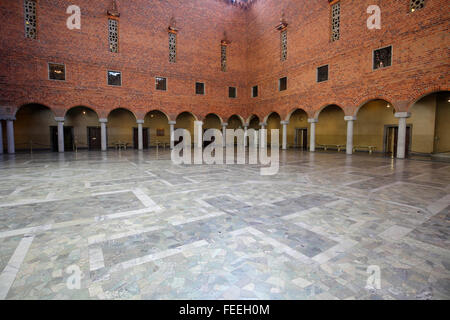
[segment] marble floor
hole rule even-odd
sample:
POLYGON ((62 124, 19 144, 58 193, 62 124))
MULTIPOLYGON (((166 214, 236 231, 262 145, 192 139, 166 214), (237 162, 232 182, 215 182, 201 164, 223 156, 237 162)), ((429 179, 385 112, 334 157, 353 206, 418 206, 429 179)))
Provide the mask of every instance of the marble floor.
POLYGON ((0 299, 450 299, 450 163, 410 160, 397 160, 363 154, 350 156, 340 153, 285 151, 280 154, 280 170, 276 176, 261 176, 258 165, 178 166, 171 163, 168 151, 151 151, 51 153, 0 155, 0 299))

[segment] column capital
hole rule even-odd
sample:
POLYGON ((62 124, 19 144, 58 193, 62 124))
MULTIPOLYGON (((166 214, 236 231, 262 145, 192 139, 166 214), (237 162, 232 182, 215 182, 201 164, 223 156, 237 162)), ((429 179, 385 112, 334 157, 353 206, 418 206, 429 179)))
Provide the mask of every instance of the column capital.
POLYGON ((283 125, 288 125, 289 123, 289 121, 280 121, 280 124, 283 125))
POLYGON ((411 115, 411 113, 409 112, 396 112, 394 116, 397 118, 409 118, 411 115))
POLYGON ((0 120, 7 120, 5 121, 9 120, 14 121, 16 120, 16 117, 12 115, 1 115, 0 113, 0 120))
POLYGON ((223 128, 224 126, 228 126, 228 123, 227 122, 223 122, 222 124, 223 128))
POLYGON ((344 119, 346 121, 356 121, 356 116, 345 116, 344 119))
POLYGON ((267 126, 267 123, 265 122, 260 122, 259 125, 262 126, 267 126))
POLYGON ((176 121, 168 121, 168 124, 171 125, 175 125, 176 123, 176 121))
POLYGON ((309 118, 308 121, 308 123, 317 123, 318 121, 318 119, 313 118, 309 118))
POLYGON ((65 120, 65 118, 63 117, 55 117, 55 121, 58 122, 64 122, 65 120))
POLYGON ((101 123, 107 123, 108 122, 107 118, 100 118, 99 121, 101 123))
POLYGON ((194 124, 197 125, 203 125, 203 121, 194 121, 194 124))
POLYGON ((138 124, 144 124, 144 120, 139 119, 135 122, 138 124))

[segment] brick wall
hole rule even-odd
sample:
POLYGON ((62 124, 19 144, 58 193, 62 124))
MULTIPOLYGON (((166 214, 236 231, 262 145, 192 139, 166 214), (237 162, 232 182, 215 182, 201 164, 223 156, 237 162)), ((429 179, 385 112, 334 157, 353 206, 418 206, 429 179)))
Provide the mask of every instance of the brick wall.
POLYGON ((330 7, 327 0, 298 0, 294 1, 260 0, 246 10, 215 0, 136 0, 130 1, 118 0, 120 41, 118 54, 109 53, 108 48, 106 11, 111 7, 111 0, 75 1, 38 0, 38 40, 24 38, 23 0, 3 0, 0 5, 0 113, 13 113, 22 105, 28 103, 41 103, 51 108, 57 116, 63 116, 69 108, 79 105, 91 107, 103 118, 112 110, 119 107, 130 109, 141 120, 149 110, 161 110, 174 120, 179 113, 190 110, 200 120, 209 113, 215 113, 225 120, 233 114, 238 114, 246 120, 253 113, 263 119, 272 111, 278 112, 284 120, 294 108, 302 108, 313 118, 324 105, 336 104, 342 107, 348 115, 354 114, 360 105, 371 99, 380 98, 388 100, 398 110, 405 110, 423 94, 449 88, 448 28, 449 24, 448 0, 429 0, 424 9, 408 14, 408 0, 341 0, 341 40, 330 43, 330 7), (372 49, 393 45, 393 66, 382 70, 372 71, 372 49), (171 17, 175 17, 179 30, 177 64, 168 63, 168 28, 171 17), (288 24, 288 60, 280 62, 280 34, 275 28, 283 11, 288 24), (380 5, 382 13, 382 30, 368 30, 366 26, 367 7, 375 3, 380 5), (67 30, 66 25, 66 8, 73 3, 80 6, 82 13, 81 30, 67 30), (66 82, 48 80, 47 62, 66 63, 66 82), (220 72, 220 44, 225 30, 232 43, 228 48, 228 72, 220 72), (122 87, 107 86, 105 72, 109 69, 122 71, 122 87), (328 82, 316 83, 316 67, 329 63, 330 76, 328 82), (154 76, 168 77, 168 92, 155 91, 154 76), (196 96, 194 90, 195 81, 206 82, 206 96, 196 96), (288 76, 288 91, 277 91, 277 79, 282 76, 288 76), (237 86, 238 99, 228 99, 228 86, 237 86), (250 98, 250 87, 259 85, 259 98, 250 98))

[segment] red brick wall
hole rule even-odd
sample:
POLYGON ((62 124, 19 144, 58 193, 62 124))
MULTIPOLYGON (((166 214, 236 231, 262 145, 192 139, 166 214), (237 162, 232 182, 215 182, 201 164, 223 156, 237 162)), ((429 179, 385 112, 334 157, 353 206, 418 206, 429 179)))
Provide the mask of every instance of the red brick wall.
POLYGON ((71 107, 81 105, 91 107, 103 118, 112 110, 119 107, 131 109, 141 120, 149 110, 159 109, 169 115, 172 121, 182 111, 190 111, 200 119, 212 111, 224 119, 236 113, 247 119, 253 112, 262 119, 272 111, 277 111, 283 119, 295 108, 304 108, 312 118, 325 104, 336 104, 344 108, 347 115, 354 114, 359 106, 370 99, 383 98, 392 103, 397 110, 404 111, 416 100, 425 93, 449 88, 449 13, 447 0, 428 0, 425 8, 408 14, 408 0, 341 0, 341 40, 330 43, 330 8, 327 0, 297 0, 293 1, 259 0, 246 11, 217 0, 171 0, 159 1, 137 0, 130 1, 118 0, 120 15, 120 54, 113 54, 108 51, 106 11, 110 8, 111 0, 75 1, 38 0, 38 40, 25 39, 24 34, 22 0, 2 0, 0 4, 0 88, 0 113, 14 113, 17 108, 26 103, 39 103, 49 106, 60 117, 71 107), (372 71, 372 49, 393 44, 393 66, 385 69, 372 71), (179 26, 177 64, 168 63, 168 41, 167 28, 173 15, 179 26), (280 34, 275 30, 283 10, 288 24, 288 60, 280 63, 280 34), (82 12, 81 30, 67 30, 65 9, 72 4, 80 5, 82 12), (382 12, 382 30, 368 30, 366 26, 367 6, 378 3, 382 12), (66 82, 47 81, 47 65, 48 61, 66 63, 66 82), (228 72, 220 72, 220 42, 225 31, 232 42, 228 49, 228 72), (122 88, 106 86, 106 69, 122 71, 122 88), (329 63, 330 74, 328 82, 316 83, 316 67, 329 63), (168 77, 168 92, 155 91, 154 76, 168 77), (194 92, 195 81, 206 82, 206 96, 196 96, 194 92), (277 79, 282 76, 288 76, 288 91, 277 91, 277 79), (238 86, 238 99, 228 99, 228 86, 238 86), (258 84, 260 97, 250 99, 250 87, 258 84))

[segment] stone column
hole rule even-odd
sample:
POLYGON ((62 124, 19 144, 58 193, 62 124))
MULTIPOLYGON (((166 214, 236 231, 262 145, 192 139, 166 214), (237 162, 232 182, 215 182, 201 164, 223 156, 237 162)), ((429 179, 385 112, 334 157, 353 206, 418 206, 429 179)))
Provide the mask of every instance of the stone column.
POLYGON ((55 117, 55 121, 57 122, 58 146, 58 152, 63 153, 64 151, 64 117, 55 117))
POLYGON ((229 123, 224 122, 223 124, 222 122, 222 135, 223 135, 222 139, 223 147, 226 147, 226 128, 228 124, 229 123))
POLYGON ((397 152, 397 158, 401 159, 405 158, 406 140, 406 119, 410 117, 412 113, 406 112, 397 112, 396 114, 395 112, 395 117, 399 119, 398 130, 397 152))
POLYGON ((346 153, 350 155, 353 153, 353 136, 354 122, 356 119, 356 117, 352 116, 346 116, 345 115, 344 120, 347 121, 347 138, 346 149, 346 153))
POLYGON ((203 122, 201 121, 195 121, 194 124, 194 147, 198 148, 202 148, 203 144, 203 127, 202 129, 203 122))
POLYGON ((100 118, 99 121, 101 125, 101 150, 103 151, 107 151, 107 136, 106 123, 108 122, 106 118, 100 118))
POLYGON ((143 126, 144 120, 137 120, 138 128, 138 150, 143 150, 143 126))
POLYGON ((2 121, 0 118, 0 154, 3 154, 3 132, 2 125, 2 121))
POLYGON ((287 126, 289 123, 289 121, 282 121, 280 122, 283 127, 282 130, 282 149, 285 150, 287 149, 287 126))
POLYGON ((8 153, 10 154, 14 154, 15 152, 14 130, 14 122, 15 118, 8 118, 10 119, 6 119, 7 139, 7 145, 8 153))
POLYGON ((173 149, 174 147, 174 126, 176 123, 176 121, 168 121, 170 128, 170 149, 173 149))
POLYGON ((267 146, 267 141, 266 139, 267 135, 267 131, 263 132, 267 124, 263 122, 261 122, 260 125, 261 128, 260 133, 260 148, 266 148, 267 146))
POLYGON ((310 150, 311 152, 315 152, 315 138, 316 124, 318 121, 318 119, 311 118, 307 120, 310 124, 310 150))

